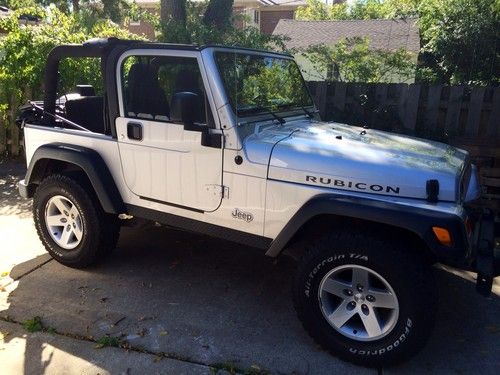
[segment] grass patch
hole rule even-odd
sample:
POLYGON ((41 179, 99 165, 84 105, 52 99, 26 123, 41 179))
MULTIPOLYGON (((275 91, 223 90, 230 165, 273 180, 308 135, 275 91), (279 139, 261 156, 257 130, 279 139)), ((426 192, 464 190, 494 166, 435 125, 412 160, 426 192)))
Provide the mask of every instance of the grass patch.
POLYGON ((23 327, 29 332, 31 333, 40 331, 53 334, 57 333, 54 327, 46 327, 39 316, 35 316, 34 318, 26 320, 22 323, 23 327))
POLYGON ((27 331, 32 333, 44 330, 44 327, 40 317, 39 316, 35 316, 34 318, 26 320, 22 323, 23 326, 27 331))
POLYGON ((96 345, 95 348, 100 349, 106 347, 123 347, 125 344, 125 342, 116 337, 108 336, 104 336, 102 337, 96 341, 96 345))
POLYGON ((258 366, 254 365, 246 369, 240 368, 232 362, 222 362, 218 363, 212 364, 210 366, 213 374, 217 374, 218 372, 223 370, 228 372, 232 375, 238 374, 249 375, 266 375, 270 373, 266 370, 260 369, 258 366))

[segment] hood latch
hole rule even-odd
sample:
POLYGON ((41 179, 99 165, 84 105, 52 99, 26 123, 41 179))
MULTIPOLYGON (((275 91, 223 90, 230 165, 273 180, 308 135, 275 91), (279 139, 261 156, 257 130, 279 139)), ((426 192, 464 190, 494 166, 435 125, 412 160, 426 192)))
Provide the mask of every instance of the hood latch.
POLYGON ((434 203, 438 202, 439 190, 439 181, 435 179, 430 179, 429 181, 428 179, 426 183, 427 201, 434 203))

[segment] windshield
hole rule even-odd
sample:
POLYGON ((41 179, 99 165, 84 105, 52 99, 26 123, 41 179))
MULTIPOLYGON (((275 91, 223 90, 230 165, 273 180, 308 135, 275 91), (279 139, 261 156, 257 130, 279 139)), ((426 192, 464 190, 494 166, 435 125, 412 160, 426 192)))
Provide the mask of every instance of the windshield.
POLYGON ((243 117, 258 114, 264 114, 277 111, 286 111, 308 107, 313 104, 297 64, 291 59, 261 55, 256 55, 234 52, 216 52, 215 57, 230 104, 238 117, 243 117))

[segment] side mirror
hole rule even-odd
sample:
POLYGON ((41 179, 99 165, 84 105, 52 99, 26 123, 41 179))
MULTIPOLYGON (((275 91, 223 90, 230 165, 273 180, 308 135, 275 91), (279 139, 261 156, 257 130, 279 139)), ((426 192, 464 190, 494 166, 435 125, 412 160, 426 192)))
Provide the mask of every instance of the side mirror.
POLYGON ((192 130, 194 124, 200 117, 199 115, 201 111, 202 106, 201 99, 198 95, 192 92, 178 92, 173 95, 171 102, 170 115, 170 119, 172 122, 184 124, 185 130, 192 130))

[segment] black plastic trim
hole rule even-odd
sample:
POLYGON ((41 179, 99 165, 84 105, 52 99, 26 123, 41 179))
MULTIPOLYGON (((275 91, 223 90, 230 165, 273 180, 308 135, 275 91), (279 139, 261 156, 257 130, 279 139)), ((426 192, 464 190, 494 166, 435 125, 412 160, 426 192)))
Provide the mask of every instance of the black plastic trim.
POLYGON ((319 215, 327 214, 360 219, 381 223, 408 230, 419 236, 428 246, 431 251, 441 260, 447 260, 452 264, 462 263, 466 260, 469 248, 463 220, 458 216, 420 208, 375 200, 367 198, 351 197, 334 194, 322 194, 312 199, 303 205, 287 224, 272 243, 265 255, 277 257, 299 229, 312 218, 319 215), (450 231, 454 243, 449 247, 439 244, 432 230, 432 226, 438 226, 446 228, 450 231))
POLYGON ((126 206, 129 214, 134 216, 158 222, 174 227, 219 238, 253 247, 263 249, 267 249, 271 243, 272 239, 265 237, 236 230, 208 223, 198 220, 184 217, 160 211, 150 209, 128 204, 126 206))
POLYGON ((143 196, 139 196, 139 198, 145 200, 153 202, 170 206, 183 209, 189 210, 195 212, 202 213, 206 212, 205 211, 198 209, 182 205, 174 203, 172 203, 160 200, 153 198, 143 196))
POLYGON ((34 186, 40 183, 44 176, 45 171, 51 161, 55 160, 62 161, 73 164, 81 168, 86 174, 90 181, 105 212, 118 214, 125 211, 123 201, 112 176, 106 164, 100 155, 94 150, 83 147, 58 143, 54 143, 41 146, 36 150, 30 162, 25 178, 24 183, 28 192, 27 196, 32 198, 34 191, 34 186))

